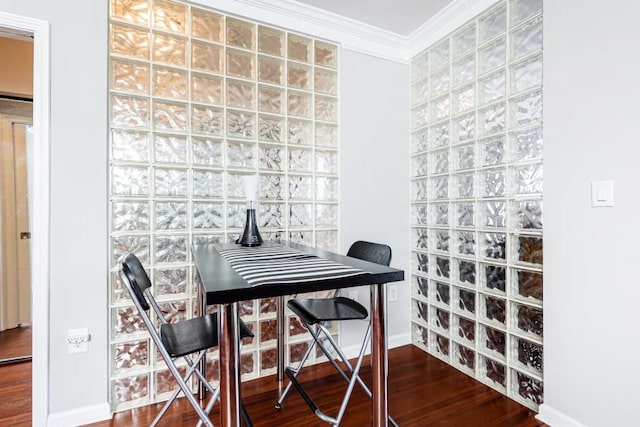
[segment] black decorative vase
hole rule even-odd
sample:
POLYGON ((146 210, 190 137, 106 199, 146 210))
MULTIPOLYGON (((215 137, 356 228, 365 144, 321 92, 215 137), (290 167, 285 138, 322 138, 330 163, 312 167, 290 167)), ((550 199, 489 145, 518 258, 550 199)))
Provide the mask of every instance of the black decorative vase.
POLYGON ((244 231, 241 237, 237 243, 243 246, 250 247, 259 246, 264 242, 260 234, 256 220, 256 214, 255 209, 251 203, 246 212, 246 221, 244 231))

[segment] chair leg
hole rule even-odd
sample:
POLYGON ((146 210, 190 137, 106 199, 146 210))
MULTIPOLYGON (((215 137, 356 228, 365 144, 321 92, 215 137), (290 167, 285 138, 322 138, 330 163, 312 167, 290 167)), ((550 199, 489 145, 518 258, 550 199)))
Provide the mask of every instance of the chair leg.
MULTIPOLYGON (((316 343, 315 339, 308 348, 300 362, 298 364, 296 368, 293 369, 287 368, 294 372, 292 373, 296 378, 299 373, 314 347, 316 343)), ((292 386, 292 382, 290 381, 281 395, 275 405, 275 409, 280 410, 282 405, 292 386)))

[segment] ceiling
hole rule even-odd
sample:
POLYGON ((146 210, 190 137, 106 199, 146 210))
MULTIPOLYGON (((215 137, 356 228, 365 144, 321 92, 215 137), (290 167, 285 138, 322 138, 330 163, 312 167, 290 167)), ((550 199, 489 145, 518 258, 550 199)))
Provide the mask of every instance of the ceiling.
POLYGON ((404 36, 408 36, 440 11, 455 0, 297 0, 297 2, 311 6, 385 30, 404 36))

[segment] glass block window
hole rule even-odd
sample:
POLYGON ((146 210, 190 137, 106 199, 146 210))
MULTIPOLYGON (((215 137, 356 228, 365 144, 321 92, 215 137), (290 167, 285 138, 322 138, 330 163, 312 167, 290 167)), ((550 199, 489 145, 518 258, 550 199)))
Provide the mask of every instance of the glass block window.
MULTIPOLYGON (((339 218, 338 135, 338 44, 224 14, 186 2, 162 0, 110 1, 109 43, 110 239, 110 363, 112 400, 115 411, 167 399, 174 386, 116 273, 124 253, 133 252, 139 257, 152 278, 155 294, 171 319, 188 318, 196 313, 197 276, 189 249, 193 243, 235 241, 243 231, 246 206, 242 176, 259 174, 259 225, 264 239, 289 240, 337 251, 339 218)), ((241 303, 241 316, 256 335, 253 340, 244 343, 242 354, 242 378, 248 379, 276 372, 275 300, 266 299, 241 303)), ((287 362, 299 359, 310 342, 299 322, 289 313, 286 326, 287 362)), ((211 353, 208 374, 213 382, 217 381, 215 353, 211 353)))
POLYGON ((416 56, 411 61, 412 268, 412 339, 415 344, 461 370, 535 410, 543 399, 543 288, 542 283, 543 255, 543 181, 542 0, 503 0, 416 56))

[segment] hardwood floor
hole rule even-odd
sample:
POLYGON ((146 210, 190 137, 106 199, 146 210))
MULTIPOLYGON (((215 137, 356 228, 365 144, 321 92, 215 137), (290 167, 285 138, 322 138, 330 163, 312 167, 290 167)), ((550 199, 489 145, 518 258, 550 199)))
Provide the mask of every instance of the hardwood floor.
MULTIPOLYGON (((533 427, 545 425, 534 418, 535 413, 415 347, 410 345, 391 350, 389 358, 390 375, 389 390, 391 415, 401 427, 420 426, 448 426, 473 427, 477 426, 510 427, 533 427)), ((243 383, 243 399, 255 427, 321 427, 328 426, 314 415, 295 391, 291 392, 280 411, 273 409, 278 395, 278 387, 274 377, 270 376, 243 383)), ((346 384, 328 364, 306 367, 299 377, 305 388, 324 412, 334 416, 337 412, 346 384)), ((163 405, 159 404, 117 413, 112 420, 93 424, 92 427, 124 426, 148 426, 163 405)), ((370 425, 371 403, 363 391, 356 386, 341 426, 348 427, 358 427, 370 425)), ((180 399, 162 419, 161 426, 192 426, 196 424, 197 418, 185 399, 180 399)), ((371 378, 369 365, 365 362, 362 372, 363 379, 370 384, 371 378)), ((217 404, 211 418, 215 425, 219 425, 219 414, 217 404)))
MULTIPOLYGON (((31 370, 32 365, 30 361, 7 364, 0 364, 0 426, 13 426, 26 427, 31 426, 31 399, 32 393, 31 370)), ((0 332, 0 359, 10 359, 22 357, 31 354, 31 327, 21 327, 0 332)))

